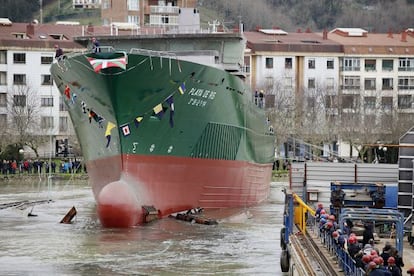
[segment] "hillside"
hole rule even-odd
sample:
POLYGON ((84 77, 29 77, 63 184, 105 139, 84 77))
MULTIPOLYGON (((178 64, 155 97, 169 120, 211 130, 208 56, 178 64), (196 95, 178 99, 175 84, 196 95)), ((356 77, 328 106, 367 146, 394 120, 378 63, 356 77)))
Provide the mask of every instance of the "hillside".
MULTIPOLYGON (((309 28, 314 31, 320 31, 324 29, 332 29, 336 27, 361 27, 373 32, 386 32, 391 29, 396 32, 408 28, 414 27, 414 0, 283 0, 199 0, 198 5, 200 11, 202 23, 206 24, 210 21, 217 19, 229 27, 234 27, 241 19, 247 31, 260 27, 266 28, 279 27, 287 31, 303 30, 309 28)), ((73 10, 72 5, 72 0, 42 0, 37 1, 17 0, 5 0, 4 6, 0 11, 0 17, 7 17, 16 22, 29 22, 35 19, 39 19, 39 2, 43 1, 43 22, 54 22, 60 20, 66 20, 79 21, 83 24, 91 23, 96 25, 101 23, 99 10, 85 10, 81 9, 73 10)))

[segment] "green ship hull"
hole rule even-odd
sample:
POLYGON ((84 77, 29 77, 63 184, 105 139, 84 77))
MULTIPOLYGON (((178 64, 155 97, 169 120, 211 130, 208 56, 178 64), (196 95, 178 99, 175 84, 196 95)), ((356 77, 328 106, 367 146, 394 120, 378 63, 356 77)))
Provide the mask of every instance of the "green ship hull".
POLYGON ((81 146, 97 205, 98 214, 103 227, 128 227, 144 223, 149 209, 156 210, 159 217, 196 207, 211 208, 243 207, 255 205, 268 197, 274 150, 274 137, 269 131, 264 112, 252 102, 252 94, 241 78, 220 68, 184 60, 168 52, 132 49, 126 52, 110 50, 97 53, 83 53, 67 55, 51 67, 51 72, 56 84, 64 97, 81 146))

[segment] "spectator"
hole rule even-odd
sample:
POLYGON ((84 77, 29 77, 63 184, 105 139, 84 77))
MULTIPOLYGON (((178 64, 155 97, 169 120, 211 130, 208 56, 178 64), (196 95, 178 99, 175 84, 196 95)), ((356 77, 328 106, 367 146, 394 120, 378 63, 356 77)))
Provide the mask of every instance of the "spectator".
POLYGON ((96 53, 100 52, 100 44, 98 40, 94 37, 92 37, 92 50, 95 54, 96 53))
POLYGON ((57 59, 58 60, 60 56, 64 55, 63 54, 63 51, 58 44, 55 44, 54 49, 55 47, 55 59, 57 59))

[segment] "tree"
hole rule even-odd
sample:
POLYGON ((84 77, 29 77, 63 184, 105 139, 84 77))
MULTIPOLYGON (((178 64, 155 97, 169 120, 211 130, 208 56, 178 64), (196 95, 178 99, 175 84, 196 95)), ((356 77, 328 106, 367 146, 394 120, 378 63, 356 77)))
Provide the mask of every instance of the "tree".
POLYGON ((15 85, 9 92, 8 102, 7 107, 10 118, 9 127, 9 131, 13 138, 15 144, 18 144, 21 148, 25 145, 31 148, 35 153, 37 157, 39 156, 38 151, 39 146, 48 141, 48 135, 40 135, 40 103, 39 98, 31 87, 30 85, 15 85))

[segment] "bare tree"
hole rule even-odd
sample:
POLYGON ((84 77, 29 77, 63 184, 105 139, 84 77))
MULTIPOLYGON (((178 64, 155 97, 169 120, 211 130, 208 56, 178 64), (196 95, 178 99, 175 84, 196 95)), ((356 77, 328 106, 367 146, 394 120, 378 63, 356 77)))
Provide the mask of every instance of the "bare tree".
POLYGON ((9 95, 7 107, 10 120, 9 129, 15 143, 22 147, 25 145, 31 148, 35 153, 37 157, 39 156, 38 151, 39 146, 47 141, 47 135, 40 135, 40 102, 39 98, 31 87, 30 85, 16 85, 9 91, 9 95))

